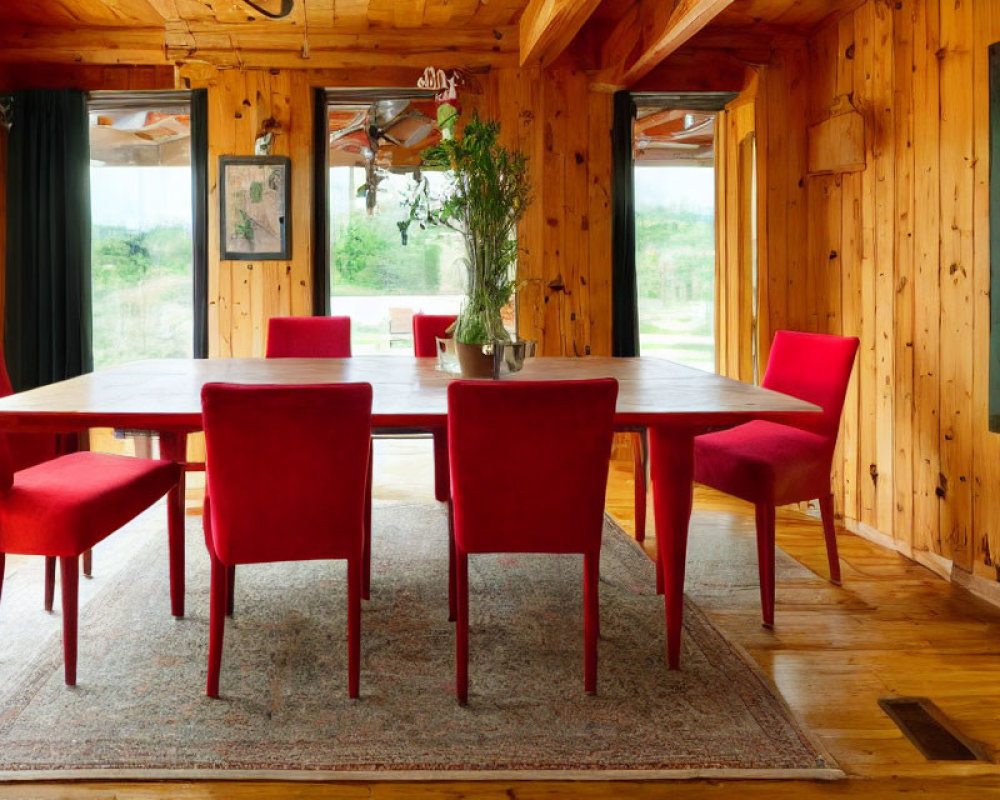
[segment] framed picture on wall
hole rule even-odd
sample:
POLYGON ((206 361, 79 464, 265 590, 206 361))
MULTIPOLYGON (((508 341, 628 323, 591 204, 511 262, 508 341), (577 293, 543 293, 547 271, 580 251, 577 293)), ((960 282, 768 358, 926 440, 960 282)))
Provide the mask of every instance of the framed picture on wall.
POLYGON ((220 244, 222 260, 283 260, 291 258, 290 213, 290 158, 282 156, 219 156, 219 180, 221 204, 220 244))

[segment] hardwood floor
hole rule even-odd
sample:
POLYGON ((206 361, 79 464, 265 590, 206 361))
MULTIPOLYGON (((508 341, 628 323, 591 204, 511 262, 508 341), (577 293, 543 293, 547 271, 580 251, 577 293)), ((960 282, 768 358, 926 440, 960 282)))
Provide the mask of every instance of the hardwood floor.
MULTIPOLYGON (((631 782, 354 783, 302 784, 256 782, 17 784, 0 785, 0 797, 17 799, 194 798, 371 798, 381 800, 482 797, 509 800, 557 800, 561 798, 701 798, 918 797, 979 798, 1000 795, 1000 766, 927 762, 877 706, 879 696, 918 695, 931 697, 964 735, 982 741, 993 753, 1000 743, 1000 612, 903 557, 842 531, 839 536, 844 587, 834 587, 825 581, 826 565, 820 522, 793 509, 778 512, 778 545, 816 574, 777 586, 777 627, 771 632, 760 627, 757 601, 710 612, 714 622, 752 654, 774 681, 790 706, 830 751, 850 777, 838 782, 759 781, 631 782)), ((430 497, 431 449, 426 440, 379 443, 376 452, 376 494, 385 497, 430 497)), ((749 535, 752 507, 707 490, 696 491, 695 513, 713 512, 713 519, 737 536, 749 535)), ((613 464, 607 506, 627 530, 632 527, 632 486, 627 462, 613 464)), ((652 509, 646 518, 652 533, 652 509)), ((647 550, 656 546, 650 535, 647 550)))

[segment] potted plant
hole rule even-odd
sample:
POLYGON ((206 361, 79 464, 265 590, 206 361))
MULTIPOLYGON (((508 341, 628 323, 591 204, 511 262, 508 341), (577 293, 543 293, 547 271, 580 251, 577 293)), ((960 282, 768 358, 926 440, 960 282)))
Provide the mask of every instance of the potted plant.
POLYGON ((474 113, 460 137, 444 139, 421 153, 423 164, 429 167, 443 167, 449 171, 450 181, 444 196, 432 196, 427 180, 415 174, 415 187, 407 199, 408 217, 398 224, 405 245, 409 227, 415 220, 422 229, 428 225, 442 225, 459 232, 465 241, 467 278, 466 299, 456 321, 454 336, 463 374, 470 377, 492 376, 492 357, 483 346, 510 339, 501 319, 501 311, 510 301, 516 282, 515 274, 517 255, 516 227, 530 201, 530 184, 527 174, 527 158, 522 154, 510 150, 499 143, 499 122, 483 121, 474 113), (483 362, 479 368, 474 365, 477 360, 483 362))

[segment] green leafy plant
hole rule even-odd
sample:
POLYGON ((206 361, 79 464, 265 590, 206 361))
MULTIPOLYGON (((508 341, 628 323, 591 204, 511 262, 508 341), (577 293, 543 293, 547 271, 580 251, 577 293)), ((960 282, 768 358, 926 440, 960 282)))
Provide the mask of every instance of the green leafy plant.
POLYGON ((463 236, 466 250, 467 298, 456 323, 455 338, 461 342, 471 344, 510 339, 501 320, 501 310, 510 300, 514 289, 517 254, 516 227, 530 202, 531 189, 527 173, 527 158, 522 154, 510 150, 499 143, 499 122, 480 120, 475 113, 460 138, 444 139, 422 153, 424 166, 448 169, 451 179, 445 194, 439 197, 432 196, 426 179, 416 174, 413 190, 404 202, 409 216, 398 223, 403 243, 407 242, 410 225, 415 222, 423 229, 428 225, 442 225, 457 231, 463 236))

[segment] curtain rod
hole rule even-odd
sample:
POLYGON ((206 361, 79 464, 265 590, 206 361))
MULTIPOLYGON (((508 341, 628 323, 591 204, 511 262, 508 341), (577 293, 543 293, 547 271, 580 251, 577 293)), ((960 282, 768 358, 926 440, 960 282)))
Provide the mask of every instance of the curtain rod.
POLYGON ((719 111, 738 96, 738 92, 635 92, 630 94, 631 99, 638 105, 653 105, 668 109, 700 111, 719 111))
POLYGON ((369 103, 373 101, 403 99, 407 100, 426 99, 433 99, 436 93, 430 90, 411 88, 359 87, 357 88, 325 88, 325 92, 327 103, 337 103, 358 102, 369 103))
POLYGON ((173 108, 188 107, 191 101, 191 92, 187 90, 168 90, 110 91, 103 90, 87 92, 87 109, 95 111, 125 109, 173 108))

